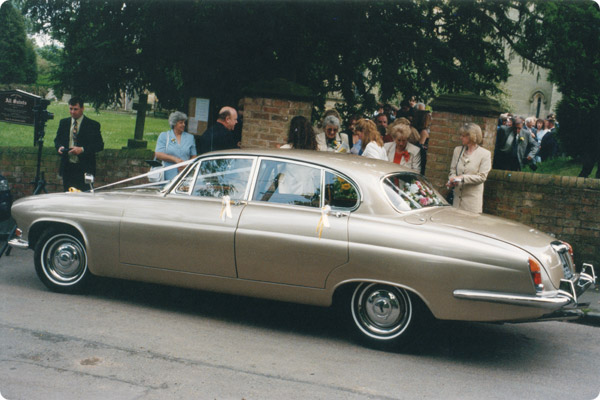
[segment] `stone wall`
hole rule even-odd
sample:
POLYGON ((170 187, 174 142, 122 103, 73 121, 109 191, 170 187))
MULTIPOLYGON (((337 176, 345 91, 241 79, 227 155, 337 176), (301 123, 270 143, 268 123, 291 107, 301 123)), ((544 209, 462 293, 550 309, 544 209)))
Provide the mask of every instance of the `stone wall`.
POLYGON ((242 137, 242 147, 251 148, 274 148, 287 142, 287 138, 290 120, 297 115, 301 115, 310 120, 312 107, 312 103, 308 101, 301 101, 287 100, 275 98, 257 97, 245 97, 243 101, 244 119, 242 137))
MULTIPOLYGON (((125 150, 107 149, 97 154, 97 174, 95 178, 95 188, 110 183, 147 172, 149 168, 145 161, 153 158, 153 151, 147 149, 125 150)), ((35 180, 37 161, 38 147, 0 147, 0 174, 4 175, 9 181, 12 194, 16 199, 33 193, 35 186, 30 183, 35 180)), ((53 146, 42 150, 42 161, 40 171, 44 173, 46 182, 46 188, 49 193, 63 191, 62 178, 58 175, 59 165, 59 157, 53 146)))
POLYGON ((577 263, 588 262, 595 264, 596 271, 600 271, 600 180, 596 179, 547 175, 512 171, 492 170, 485 184, 484 203, 484 212, 520 222, 533 227, 543 232, 555 235, 557 239, 564 240, 573 246, 577 263))

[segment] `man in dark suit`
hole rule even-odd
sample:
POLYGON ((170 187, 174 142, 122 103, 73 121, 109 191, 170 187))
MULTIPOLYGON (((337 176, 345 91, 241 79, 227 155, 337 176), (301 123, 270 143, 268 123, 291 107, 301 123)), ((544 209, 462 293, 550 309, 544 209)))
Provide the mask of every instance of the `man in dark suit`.
POLYGON ((216 123, 205 131, 199 139, 199 143, 197 144, 198 154, 201 154, 212 151, 230 149, 239 147, 239 144, 236 139, 236 136, 233 132, 234 128, 238 121, 237 111, 231 107, 223 107, 219 112, 219 113, 216 123))
POLYGON ((534 165, 533 160, 539 149, 539 145, 528 130, 523 127, 523 118, 515 118, 511 126, 501 126, 497 132, 493 168, 506 170, 519 171, 526 165, 534 165))
POLYGON ((101 135, 99 123, 83 115, 84 109, 84 102, 82 98, 78 97, 74 97, 69 100, 69 110, 71 117, 63 119, 60 121, 55 140, 55 147, 61 156, 60 168, 59 172, 63 179, 64 190, 67 191, 71 186, 83 191, 87 190, 84 180, 84 174, 87 173, 94 175, 96 171, 96 153, 104 149, 104 143, 101 135))
POLYGON ((554 115, 550 113, 546 120, 546 125, 549 130, 543 137, 540 143, 540 148, 538 154, 542 162, 555 157, 558 155, 558 146, 554 115))

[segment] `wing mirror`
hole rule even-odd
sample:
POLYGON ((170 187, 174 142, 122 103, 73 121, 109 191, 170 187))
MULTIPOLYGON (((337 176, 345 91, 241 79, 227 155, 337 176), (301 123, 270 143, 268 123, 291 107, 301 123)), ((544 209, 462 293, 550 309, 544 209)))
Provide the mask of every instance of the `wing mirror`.
POLYGON ((84 178, 85 184, 86 184, 90 186, 90 192, 94 193, 94 187, 93 189, 94 179, 94 175, 86 173, 84 174, 84 178))

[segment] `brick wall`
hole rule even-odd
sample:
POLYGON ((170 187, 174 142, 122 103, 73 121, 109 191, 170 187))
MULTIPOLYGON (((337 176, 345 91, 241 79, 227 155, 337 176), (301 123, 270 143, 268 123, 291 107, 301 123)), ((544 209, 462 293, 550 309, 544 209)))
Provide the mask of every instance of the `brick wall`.
MULTIPOLYGON (((146 172, 150 169, 144 161, 153 158, 153 151, 145 149, 124 150, 108 149, 97 154, 97 174, 95 178, 95 187, 114 182, 146 172)), ((33 147, 0 147, 0 174, 8 178, 13 196, 17 198, 32 194, 35 188, 30 182, 35 181, 38 149, 33 147)), ((53 147, 45 147, 42 152, 42 161, 40 171, 45 173, 46 187, 49 193, 63 191, 62 178, 58 175, 59 165, 59 157, 53 147)))
POLYGON ((494 149, 496 133, 497 118, 459 114, 450 112, 434 112, 432 114, 432 122, 430 130, 430 137, 425 176, 442 192, 446 194, 445 184, 448 179, 449 170, 454 148, 462 144, 458 130, 463 124, 470 122, 477 124, 481 127, 483 135, 483 142, 482 146, 494 153, 494 149))
POLYGON ((600 268, 600 180, 596 179, 548 175, 520 172, 492 170, 485 184, 484 201, 484 212, 524 223, 546 233, 550 233, 572 245, 578 263, 585 262, 593 263, 599 272, 600 268))
POLYGON ((242 137, 242 146, 249 148, 275 148, 279 145, 286 144, 290 120, 297 115, 301 115, 310 120, 312 107, 312 103, 305 101, 295 101, 279 99, 259 97, 245 97, 243 100, 244 118, 242 137))

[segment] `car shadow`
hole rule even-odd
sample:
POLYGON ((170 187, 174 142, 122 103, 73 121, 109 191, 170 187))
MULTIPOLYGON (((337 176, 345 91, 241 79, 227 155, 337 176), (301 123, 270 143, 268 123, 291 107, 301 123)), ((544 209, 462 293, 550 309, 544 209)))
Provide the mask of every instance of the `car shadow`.
MULTIPOLYGON (((348 329, 341 325, 343 319, 339 316, 343 311, 335 307, 321 307, 268 300, 138 282, 98 277, 86 295, 94 297, 145 306, 155 309, 192 315, 200 315, 206 318, 281 332, 296 333, 307 336, 349 342, 353 341, 348 329)), ((446 321, 431 320, 426 326, 415 345, 394 352, 411 355, 473 363, 495 365, 500 361, 512 364, 531 363, 535 352, 544 347, 544 343, 528 336, 530 329, 520 329, 521 324, 504 324, 446 321), (535 350, 531 344, 536 341, 535 350)), ((544 335, 543 328, 534 332, 544 335)), ((548 346, 548 353, 553 350, 548 346)))

